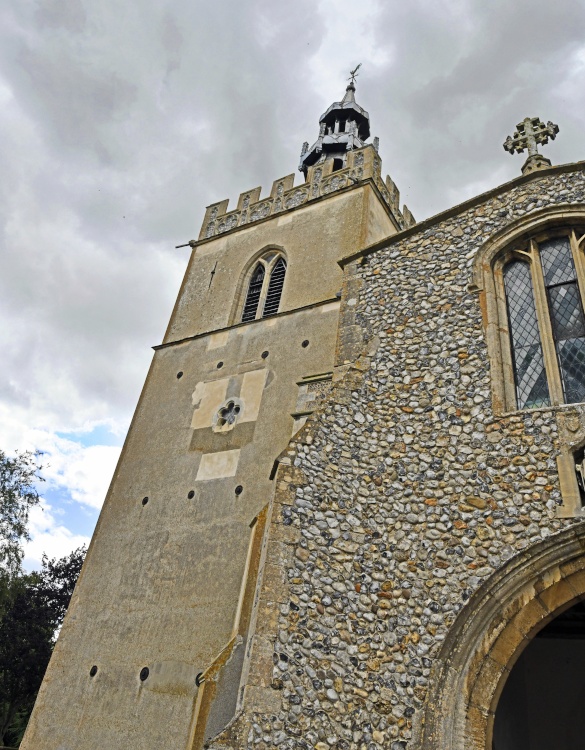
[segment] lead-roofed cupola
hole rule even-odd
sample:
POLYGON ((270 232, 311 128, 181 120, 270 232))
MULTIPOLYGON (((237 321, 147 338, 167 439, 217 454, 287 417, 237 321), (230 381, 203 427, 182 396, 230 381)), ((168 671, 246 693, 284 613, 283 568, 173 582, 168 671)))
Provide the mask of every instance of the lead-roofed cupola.
POLYGON ((304 143, 300 158, 299 169, 307 178, 308 168, 317 163, 322 163, 328 160, 334 160, 333 172, 346 166, 346 155, 348 151, 362 147, 370 135, 370 125, 368 112, 358 105, 355 99, 355 82, 352 75, 352 79, 346 90, 345 95, 341 101, 333 103, 320 118, 319 123, 320 127, 318 140, 309 149, 308 142, 304 143))

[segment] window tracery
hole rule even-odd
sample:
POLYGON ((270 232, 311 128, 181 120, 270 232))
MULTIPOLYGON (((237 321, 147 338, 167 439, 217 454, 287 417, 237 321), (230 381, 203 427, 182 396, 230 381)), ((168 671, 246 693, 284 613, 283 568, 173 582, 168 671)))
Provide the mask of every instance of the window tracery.
POLYGON ((278 313, 283 290, 287 266, 285 258, 282 254, 272 251, 259 258, 250 275, 245 299, 242 310, 241 321, 246 322, 261 318, 269 317, 278 313))
POLYGON ((585 291, 585 264, 575 231, 556 231, 533 237, 525 245, 507 252, 495 263, 496 279, 499 265, 507 316, 509 343, 517 409, 585 402, 585 320, 583 295, 585 291))

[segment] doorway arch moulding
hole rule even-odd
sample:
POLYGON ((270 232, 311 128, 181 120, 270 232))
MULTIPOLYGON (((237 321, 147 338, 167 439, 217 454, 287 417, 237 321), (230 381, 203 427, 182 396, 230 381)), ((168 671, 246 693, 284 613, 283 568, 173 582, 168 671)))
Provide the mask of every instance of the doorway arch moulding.
POLYGON ((478 589, 458 615, 445 640, 432 671, 429 692, 416 733, 420 739, 413 745, 426 750, 491 750, 494 718, 498 700, 511 669, 522 652, 539 630, 579 600, 585 599, 585 523, 581 522, 528 548, 512 558, 478 589))

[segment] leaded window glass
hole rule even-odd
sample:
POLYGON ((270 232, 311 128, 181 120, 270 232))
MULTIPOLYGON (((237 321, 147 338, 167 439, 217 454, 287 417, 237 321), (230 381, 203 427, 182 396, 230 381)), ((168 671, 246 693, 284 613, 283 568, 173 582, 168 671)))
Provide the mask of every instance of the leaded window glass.
POLYGON ((526 249, 504 266, 503 273, 518 408, 529 408, 553 404, 585 402, 585 316, 578 276, 583 263, 575 233, 531 241, 526 249))
POLYGON ((504 281, 508 306, 508 315, 513 357, 518 408, 532 408, 550 405, 550 400, 539 330, 529 264, 515 259, 505 267, 504 274, 504 281))
POLYGON ((561 237, 539 243, 539 249, 547 293, 551 322, 566 403, 576 403, 585 401, 585 320, 569 238, 561 237))

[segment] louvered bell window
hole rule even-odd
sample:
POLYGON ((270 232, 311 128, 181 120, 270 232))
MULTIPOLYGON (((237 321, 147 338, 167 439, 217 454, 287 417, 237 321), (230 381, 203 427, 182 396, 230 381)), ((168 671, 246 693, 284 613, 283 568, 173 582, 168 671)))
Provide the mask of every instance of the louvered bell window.
POLYGON ((281 256, 274 265, 271 273, 262 317, 266 317, 277 314, 283 289, 286 268, 286 263, 281 256))
POLYGON ((264 281, 265 271, 263 264, 259 263, 253 273, 250 281, 242 316, 242 322, 252 321, 256 318, 264 281))
POLYGON ((242 322, 246 322, 261 318, 272 316, 278 314, 283 288, 287 265, 285 259, 278 253, 273 251, 266 254, 259 259, 252 273, 250 280, 241 318, 242 322))

